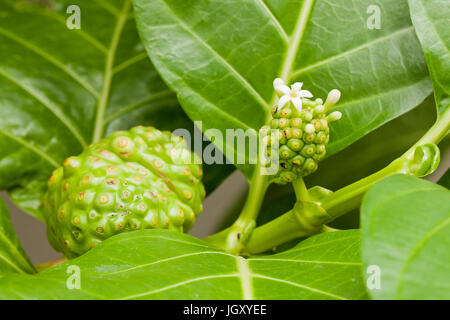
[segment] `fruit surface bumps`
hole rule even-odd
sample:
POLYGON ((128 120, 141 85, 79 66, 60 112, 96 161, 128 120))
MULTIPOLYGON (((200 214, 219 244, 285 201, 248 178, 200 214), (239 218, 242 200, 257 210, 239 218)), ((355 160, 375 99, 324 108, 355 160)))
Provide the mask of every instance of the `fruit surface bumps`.
POLYGON ((49 180, 47 193, 43 202, 44 215, 47 223, 47 235, 50 243, 55 249, 64 253, 69 259, 82 254, 109 237, 122 232, 141 229, 156 228, 164 228, 185 232, 194 225, 195 219, 202 210, 202 202, 205 196, 205 191, 201 181, 202 171, 199 161, 193 161, 197 156, 189 151, 184 140, 167 132, 163 132, 151 127, 137 127, 127 131, 119 131, 85 149, 82 154, 66 159, 64 166, 55 170, 49 180))
POLYGON ((262 128, 262 131, 267 133, 267 157, 270 158, 271 154, 271 140, 274 139, 274 132, 276 133, 279 145, 278 153, 279 159, 279 170, 272 178, 275 183, 283 184, 291 182, 300 177, 306 176, 316 171, 318 167, 318 162, 324 158, 326 154, 326 147, 329 141, 329 130, 327 118, 321 99, 317 99, 313 101, 308 99, 302 99, 302 110, 298 111, 293 104, 289 102, 281 108, 277 105, 271 110, 272 118, 269 125, 262 128))

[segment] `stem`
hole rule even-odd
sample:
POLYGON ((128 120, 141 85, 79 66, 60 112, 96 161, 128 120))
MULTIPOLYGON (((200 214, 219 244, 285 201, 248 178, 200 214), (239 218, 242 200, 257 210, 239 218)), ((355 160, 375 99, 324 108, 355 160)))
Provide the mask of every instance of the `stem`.
POLYGON ((427 132, 422 138, 400 157, 395 160, 385 168, 369 176, 339 190, 330 195, 323 201, 322 206, 332 218, 327 223, 348 212, 359 207, 364 193, 372 186, 386 177, 398 173, 405 173, 405 165, 407 165, 407 161, 413 156, 415 149, 419 146, 430 143, 438 143, 447 135, 450 128, 450 107, 446 111, 427 132))
POLYGON ((340 229, 330 227, 326 225, 323 225, 321 232, 324 233, 329 232, 333 232, 340 231, 340 229))
POLYGON ((245 248, 245 253, 250 254, 254 254, 270 250, 281 244, 300 237, 310 235, 309 230, 304 230, 293 210, 291 210, 270 222, 259 227, 254 230, 250 239, 245 248))
POLYGON ((405 155, 411 155, 416 147, 422 145, 429 143, 437 144, 445 138, 449 134, 450 126, 450 106, 447 106, 447 110, 440 116, 436 122, 418 142, 405 153, 405 155))
MULTIPOLYGON (((339 190, 324 198, 320 205, 327 212, 328 216, 323 223, 327 223, 348 212, 359 207, 364 193, 372 186, 386 177, 398 173, 408 173, 408 161, 412 158, 417 147, 425 144, 432 143, 437 144, 449 133, 450 125, 450 108, 448 108, 445 113, 440 116, 436 122, 420 140, 400 157, 395 160, 383 169, 369 176, 339 190)), ((299 213, 295 214, 292 209, 286 213, 266 224, 255 229, 252 234, 246 246, 246 253, 254 254, 263 252, 271 249, 281 244, 293 239, 314 234, 317 231, 305 227, 298 218, 299 213)), ((305 195, 304 184, 305 183, 301 182, 294 186, 297 197, 305 195)))
POLYGON ((101 95, 98 103, 94 130, 93 137, 93 143, 98 142, 102 137, 104 133, 104 127, 105 123, 104 118, 109 98, 113 75, 113 71, 115 56, 118 46, 122 32, 125 26, 127 20, 127 16, 130 9, 131 3, 129 0, 126 0, 123 5, 122 11, 118 17, 109 48, 107 54, 104 72, 104 80, 101 95))
POLYGON ((298 179, 291 183, 293 185, 297 201, 302 200, 306 201, 310 199, 309 193, 302 177, 298 179))
POLYGON ((327 197, 322 201, 322 207, 326 210, 330 217, 327 223, 348 212, 359 207, 363 196, 366 191, 375 184, 390 175, 403 171, 404 167, 404 160, 400 158, 394 161, 386 167, 379 171, 350 185, 338 190, 327 197))
POLYGON ((260 165, 259 161, 256 167, 255 167, 250 185, 249 193, 240 215, 233 225, 226 229, 204 239, 206 241, 229 252, 236 253, 236 254, 240 252, 249 238, 256 224, 256 219, 258 215, 267 189, 270 183, 267 180, 267 176, 260 174, 260 165))
POLYGON ((235 223, 239 222, 246 224, 257 218, 258 214, 264 198, 265 193, 269 184, 267 181, 267 176, 261 175, 260 172, 260 167, 261 166, 257 165, 254 171, 250 187, 248 196, 243 209, 238 219, 235 223))

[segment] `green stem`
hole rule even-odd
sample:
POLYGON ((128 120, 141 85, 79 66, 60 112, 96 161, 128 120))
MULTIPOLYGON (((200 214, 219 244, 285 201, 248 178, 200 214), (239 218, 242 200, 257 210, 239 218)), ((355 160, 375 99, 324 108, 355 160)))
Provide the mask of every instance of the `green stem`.
MULTIPOLYGON (((324 224, 329 222, 359 207, 364 193, 372 186, 386 177, 398 173, 411 173, 408 167, 409 162, 412 158, 417 147, 431 143, 437 144, 449 133, 450 125, 450 107, 446 112, 440 116, 438 120, 418 142, 400 157, 383 169, 369 176, 339 190, 331 194, 323 199, 320 204, 322 208, 326 210, 328 217, 324 220, 324 224)), ((259 227, 254 230, 245 248, 245 253, 254 254, 263 252, 271 249, 290 240, 314 234, 318 230, 313 230, 307 227, 299 221, 298 216, 304 214, 301 212, 296 214, 291 210, 266 224, 259 227)), ((297 196, 306 194, 301 182, 294 188, 297 196)))
POLYGON ((326 210, 330 217, 327 223, 346 213, 359 207, 363 196, 366 191, 375 184, 390 175, 403 171, 404 167, 404 160, 400 158, 394 161, 389 165, 381 170, 373 174, 339 190, 326 197, 322 202, 322 207, 326 210))
POLYGON ((438 144, 447 134, 450 128, 450 108, 445 112, 420 140, 400 157, 395 160, 385 168, 369 176, 339 190, 327 197, 322 203, 323 208, 327 211, 331 218, 327 223, 346 213, 359 207, 364 193, 372 186, 386 177, 398 173, 406 173, 407 171, 408 160, 412 158, 417 147, 430 143, 438 144))
POLYGON ((250 189, 246 201, 239 217, 230 227, 220 232, 206 238, 204 240, 216 246, 224 249, 229 252, 235 253, 239 253, 245 245, 256 224, 256 220, 258 215, 267 189, 270 183, 267 180, 267 176, 260 174, 260 164, 258 163, 254 170, 252 179, 250 183, 250 189))
POLYGON ((340 231, 340 229, 330 227, 326 225, 323 225, 321 232, 324 233, 329 232, 333 232, 340 231))
POLYGON ((263 252, 274 248, 279 245, 294 239, 310 235, 310 230, 303 228, 293 210, 291 210, 270 222, 259 227, 254 230, 249 241, 246 246, 244 253, 247 254, 254 254, 263 252))
POLYGON ((256 220, 257 217, 264 198, 265 193, 269 184, 267 181, 267 176, 260 174, 260 167, 261 166, 257 165, 254 171, 247 199, 241 214, 236 223, 240 222, 246 224, 250 223, 252 220, 256 220))
POLYGON ((449 134, 450 126, 450 106, 448 106, 446 111, 442 114, 440 116, 436 122, 418 142, 405 153, 407 155, 411 155, 416 147, 424 144, 431 143, 437 144, 445 138, 449 134))
POLYGON ((295 193, 297 201, 301 200, 306 201, 310 199, 309 193, 307 188, 304 182, 303 178, 299 178, 293 182, 292 183, 295 193))

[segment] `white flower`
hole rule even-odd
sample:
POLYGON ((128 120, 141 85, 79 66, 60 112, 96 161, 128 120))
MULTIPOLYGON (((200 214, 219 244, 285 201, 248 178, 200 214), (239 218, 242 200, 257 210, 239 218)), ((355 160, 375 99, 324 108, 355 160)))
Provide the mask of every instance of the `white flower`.
POLYGON ((275 91, 281 96, 278 103, 279 108, 282 108, 287 102, 291 101, 297 110, 300 111, 302 110, 302 98, 311 98, 313 97, 312 93, 306 90, 301 90, 303 83, 299 82, 294 83, 291 88, 287 87, 281 78, 276 78, 273 83, 275 91))

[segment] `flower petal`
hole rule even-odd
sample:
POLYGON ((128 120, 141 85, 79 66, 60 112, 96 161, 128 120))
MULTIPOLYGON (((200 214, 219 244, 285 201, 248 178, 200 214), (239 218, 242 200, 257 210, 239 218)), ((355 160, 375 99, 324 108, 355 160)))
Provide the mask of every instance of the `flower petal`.
POLYGON ((275 90, 278 94, 280 97, 285 95, 289 95, 291 93, 291 89, 288 88, 290 87, 283 85, 276 87, 275 90))
POLYGON ((288 95, 284 95, 279 99, 278 105, 281 109, 289 100, 291 100, 290 96, 288 95))
POLYGON ((278 86, 283 85, 285 84, 283 80, 281 78, 277 78, 273 81, 273 85, 275 89, 278 86))
POLYGON ((300 91, 302 87, 303 83, 301 82, 298 82, 294 83, 291 87, 292 89, 296 91, 300 91))
POLYGON ((312 93, 307 90, 301 90, 299 94, 300 97, 312 98, 313 97, 312 93))
POLYGON ((290 92, 290 88, 287 86, 283 84, 284 85, 279 85, 275 87, 275 91, 281 95, 288 95, 290 92))
POLYGON ((302 103, 301 98, 297 97, 293 98, 292 97, 292 102, 297 110, 300 111, 302 110, 302 103))

